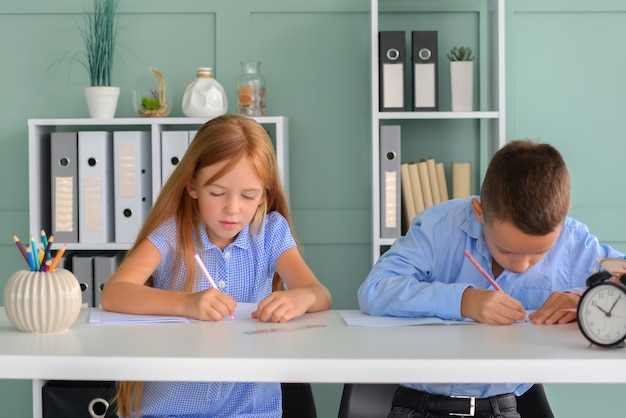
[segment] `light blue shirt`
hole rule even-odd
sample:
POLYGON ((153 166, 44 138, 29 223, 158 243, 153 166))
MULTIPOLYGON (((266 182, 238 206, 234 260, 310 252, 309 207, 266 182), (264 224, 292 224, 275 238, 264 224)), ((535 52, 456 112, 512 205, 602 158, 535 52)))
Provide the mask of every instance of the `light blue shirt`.
MULTIPOLYGON (((200 382, 146 382, 139 413, 141 417, 218 418, 236 417, 241 418, 280 418, 282 414, 282 399, 280 383, 200 382)), ((203 224, 196 232, 196 237, 201 244, 198 253, 218 287, 239 302, 259 302, 271 293, 273 276, 277 259, 285 250, 296 245, 284 216, 272 211, 266 218, 262 231, 256 235, 251 235, 247 226, 238 234, 235 240, 222 251, 210 242, 203 224)), ((153 274, 154 288, 170 289, 176 263, 176 223, 172 217, 147 237, 160 251, 162 261, 153 274)), ((198 291, 210 288, 206 279, 198 270, 192 291, 198 291)), ((172 286, 177 290, 182 290, 184 283, 184 274, 172 286)))
MULTIPOLYGON (((432 316, 455 320, 463 319, 460 312, 462 294, 467 287, 492 288, 490 284, 463 254, 466 249, 488 271, 492 271, 492 259, 484 239, 482 224, 474 216, 470 203, 474 196, 466 199, 455 199, 437 205, 423 212, 413 220, 405 236, 398 238, 390 249, 382 255, 358 290, 358 299, 361 310, 366 313, 379 316, 422 317, 432 316)), ((584 290, 586 280, 598 267, 598 257, 622 257, 623 255, 610 247, 599 243, 584 224, 568 217, 554 246, 538 263, 525 272, 517 274, 504 270, 496 280, 504 292, 521 302, 526 310, 537 310, 554 291, 584 290)), ((484 397, 513 392, 518 396, 526 391, 532 384, 406 384, 405 386, 435 394, 484 397)))

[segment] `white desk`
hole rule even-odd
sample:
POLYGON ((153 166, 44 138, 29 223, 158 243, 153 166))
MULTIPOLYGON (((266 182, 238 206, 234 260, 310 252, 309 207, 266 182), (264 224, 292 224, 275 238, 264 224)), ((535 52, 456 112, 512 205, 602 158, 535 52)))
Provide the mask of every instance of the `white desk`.
POLYGON ((13 329, 2 308, 0 312, 0 379, 125 380, 180 380, 322 382, 330 383, 353 382, 473 382, 626 383, 626 349, 591 349, 574 324, 551 326, 518 325, 508 326, 466 325, 438 325, 374 328, 347 327, 337 312, 329 311, 306 315, 287 324, 267 324, 250 321, 237 321, 147 324, 97 325, 87 323, 87 311, 83 310, 76 324, 66 332, 49 334, 24 333, 13 329), (265 328, 288 327, 308 324, 326 326, 249 335, 243 331, 265 328))
POLYGON ((318 382, 324 383, 471 382, 612 383, 626 383, 626 350, 590 348, 575 324, 552 326, 517 325, 507 326, 467 325, 435 325, 375 328, 347 327, 337 312, 329 311, 306 315, 287 324, 270 324, 248 321, 105 325, 88 324, 88 310, 82 311, 76 323, 67 332, 48 334, 23 333, 12 327, 2 307, 0 311, 0 379, 33 379, 34 417, 41 417, 41 387, 46 380, 180 380, 318 382), (256 329, 293 327, 303 325, 325 325, 319 327, 253 334, 244 333, 256 329))

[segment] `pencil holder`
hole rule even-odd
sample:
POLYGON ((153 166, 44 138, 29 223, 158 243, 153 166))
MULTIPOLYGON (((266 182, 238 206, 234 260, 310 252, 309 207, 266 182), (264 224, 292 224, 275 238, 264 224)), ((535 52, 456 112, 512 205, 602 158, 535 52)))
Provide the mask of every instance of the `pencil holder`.
POLYGON ((37 272, 22 270, 13 274, 7 283, 4 290, 4 306, 8 318, 19 331, 45 333, 65 331, 74 324, 79 314, 82 303, 81 290, 77 279, 70 271, 63 269, 58 269, 52 272, 37 272))

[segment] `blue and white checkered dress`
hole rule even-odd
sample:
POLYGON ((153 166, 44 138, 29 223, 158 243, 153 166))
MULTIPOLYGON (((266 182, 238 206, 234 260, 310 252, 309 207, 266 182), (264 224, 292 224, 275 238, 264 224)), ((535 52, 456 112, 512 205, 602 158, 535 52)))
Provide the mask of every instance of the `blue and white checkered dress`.
MULTIPOLYGON (((184 382, 146 382, 139 413, 141 417, 220 418, 232 417, 245 418, 278 418, 282 416, 282 407, 280 383, 184 382)), ((235 241, 223 250, 210 243, 204 225, 197 231, 202 246, 198 253, 219 288, 239 302, 259 302, 271 293, 276 260, 285 250, 296 245, 284 216, 272 211, 266 218, 263 229, 255 236, 250 235, 247 225, 239 234, 235 241)), ((156 245, 163 260, 153 274, 154 288, 171 289, 171 280, 174 276, 176 224, 172 217, 149 235, 148 239, 156 245)), ((192 291, 200 291, 209 287, 206 280, 199 271, 192 291)), ((180 278, 174 288, 180 291, 184 285, 184 278, 180 278)))

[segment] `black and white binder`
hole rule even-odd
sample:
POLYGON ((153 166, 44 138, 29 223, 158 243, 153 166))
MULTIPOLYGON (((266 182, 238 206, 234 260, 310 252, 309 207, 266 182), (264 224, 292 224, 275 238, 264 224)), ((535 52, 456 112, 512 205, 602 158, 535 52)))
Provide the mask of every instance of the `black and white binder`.
POLYGON ((381 238, 397 238, 401 233, 401 218, 400 214, 401 202, 401 178, 400 147, 401 131, 400 126, 394 125, 382 125, 380 129, 380 219, 380 234, 381 238))
POLYGON ((100 306, 101 297, 103 288, 106 282, 113 274, 117 269, 123 257, 122 253, 117 252, 115 253, 110 253, 98 254, 93 257, 93 283, 94 307, 99 308, 100 306))
POLYGON ((405 74, 406 52, 405 31, 381 31, 379 34, 379 111, 404 111, 406 107, 405 104, 405 90, 404 86, 405 74))
POLYGON ((81 289, 83 306, 94 307, 94 297, 93 276, 94 272, 93 261, 93 255, 78 254, 71 256, 71 270, 78 281, 81 289))
POLYGON ((413 31, 412 36, 413 88, 413 98, 412 109, 416 111, 431 111, 438 110, 438 68, 437 59, 438 55, 437 38, 437 31, 413 31))
POLYGON ((51 200, 52 222, 51 233, 58 242, 75 243, 79 241, 78 227, 78 145, 76 132, 51 132, 50 137, 50 157, 52 202, 51 200))

